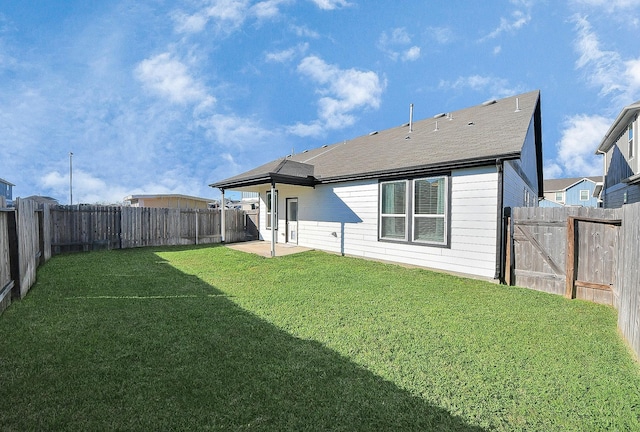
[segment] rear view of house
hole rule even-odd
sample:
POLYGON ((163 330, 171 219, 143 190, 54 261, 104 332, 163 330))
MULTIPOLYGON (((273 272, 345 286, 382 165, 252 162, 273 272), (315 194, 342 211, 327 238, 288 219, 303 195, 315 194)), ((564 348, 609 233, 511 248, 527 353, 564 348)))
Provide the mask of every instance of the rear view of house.
POLYGON ((488 101, 476 106, 435 116, 415 122, 410 118, 406 124, 281 158, 236 176, 210 184, 223 192, 232 190, 258 193, 260 198, 260 238, 271 242, 296 244, 327 251, 420 266, 490 278, 501 278, 504 249, 504 208, 516 206, 536 206, 543 193, 540 93, 534 91, 509 98, 488 101))

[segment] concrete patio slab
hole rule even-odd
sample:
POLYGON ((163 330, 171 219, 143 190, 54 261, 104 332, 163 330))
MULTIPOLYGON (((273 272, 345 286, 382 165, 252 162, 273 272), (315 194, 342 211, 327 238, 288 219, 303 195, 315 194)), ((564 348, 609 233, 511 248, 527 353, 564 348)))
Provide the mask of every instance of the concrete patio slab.
MULTIPOLYGON (((246 242, 227 244, 226 247, 243 252, 250 253, 266 257, 271 257, 271 243, 266 241, 249 241, 251 242, 246 242)), ((275 249, 275 256, 284 256, 311 250, 313 249, 294 245, 277 243, 275 249)))

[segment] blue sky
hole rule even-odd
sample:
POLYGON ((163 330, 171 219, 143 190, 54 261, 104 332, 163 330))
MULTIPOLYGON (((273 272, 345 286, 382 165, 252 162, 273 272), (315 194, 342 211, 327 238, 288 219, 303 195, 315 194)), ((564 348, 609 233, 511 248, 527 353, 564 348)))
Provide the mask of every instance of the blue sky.
POLYGON ((69 152, 73 152, 73 203, 116 203, 131 194, 174 193, 214 198, 220 193, 207 185, 286 155, 406 123, 413 102, 415 120, 540 88, 542 101, 545 178, 600 175, 602 161, 593 154, 601 138, 624 105, 640 100, 640 0, 521 0, 481 1, 265 0, 195 0, 25 1, 0 0, 0 177, 14 183, 14 197, 48 194, 64 204, 69 203, 69 152))

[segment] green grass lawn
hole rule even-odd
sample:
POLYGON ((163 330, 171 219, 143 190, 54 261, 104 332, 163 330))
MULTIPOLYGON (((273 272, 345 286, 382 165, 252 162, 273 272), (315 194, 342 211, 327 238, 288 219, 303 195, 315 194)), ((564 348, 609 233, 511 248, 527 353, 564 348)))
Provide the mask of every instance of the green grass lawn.
POLYGON ((39 270, 38 281, 26 299, 14 303, 0 318, 0 431, 47 430, 321 430, 441 430, 640 431, 640 369, 617 332, 615 309, 518 288, 317 252, 267 259, 220 247, 121 250, 57 256, 39 270))

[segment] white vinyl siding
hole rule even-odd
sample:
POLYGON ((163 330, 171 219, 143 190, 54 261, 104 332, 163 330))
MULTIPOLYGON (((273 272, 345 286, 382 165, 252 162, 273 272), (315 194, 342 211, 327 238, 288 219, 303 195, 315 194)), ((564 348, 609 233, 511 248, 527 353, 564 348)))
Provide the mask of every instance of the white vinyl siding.
MULTIPOLYGON (((435 246, 397 242, 380 242, 378 238, 380 185, 376 180, 321 185, 311 188, 278 185, 279 199, 282 206, 286 197, 299 197, 298 245, 341 254, 401 263, 491 278, 495 275, 496 253, 497 201, 497 173, 494 166, 455 171, 451 173, 450 184, 450 232, 449 247, 435 246)), ((263 239, 269 241, 271 231, 265 229, 260 231, 263 239)), ((283 228, 278 235, 278 242, 285 242, 283 228)))

